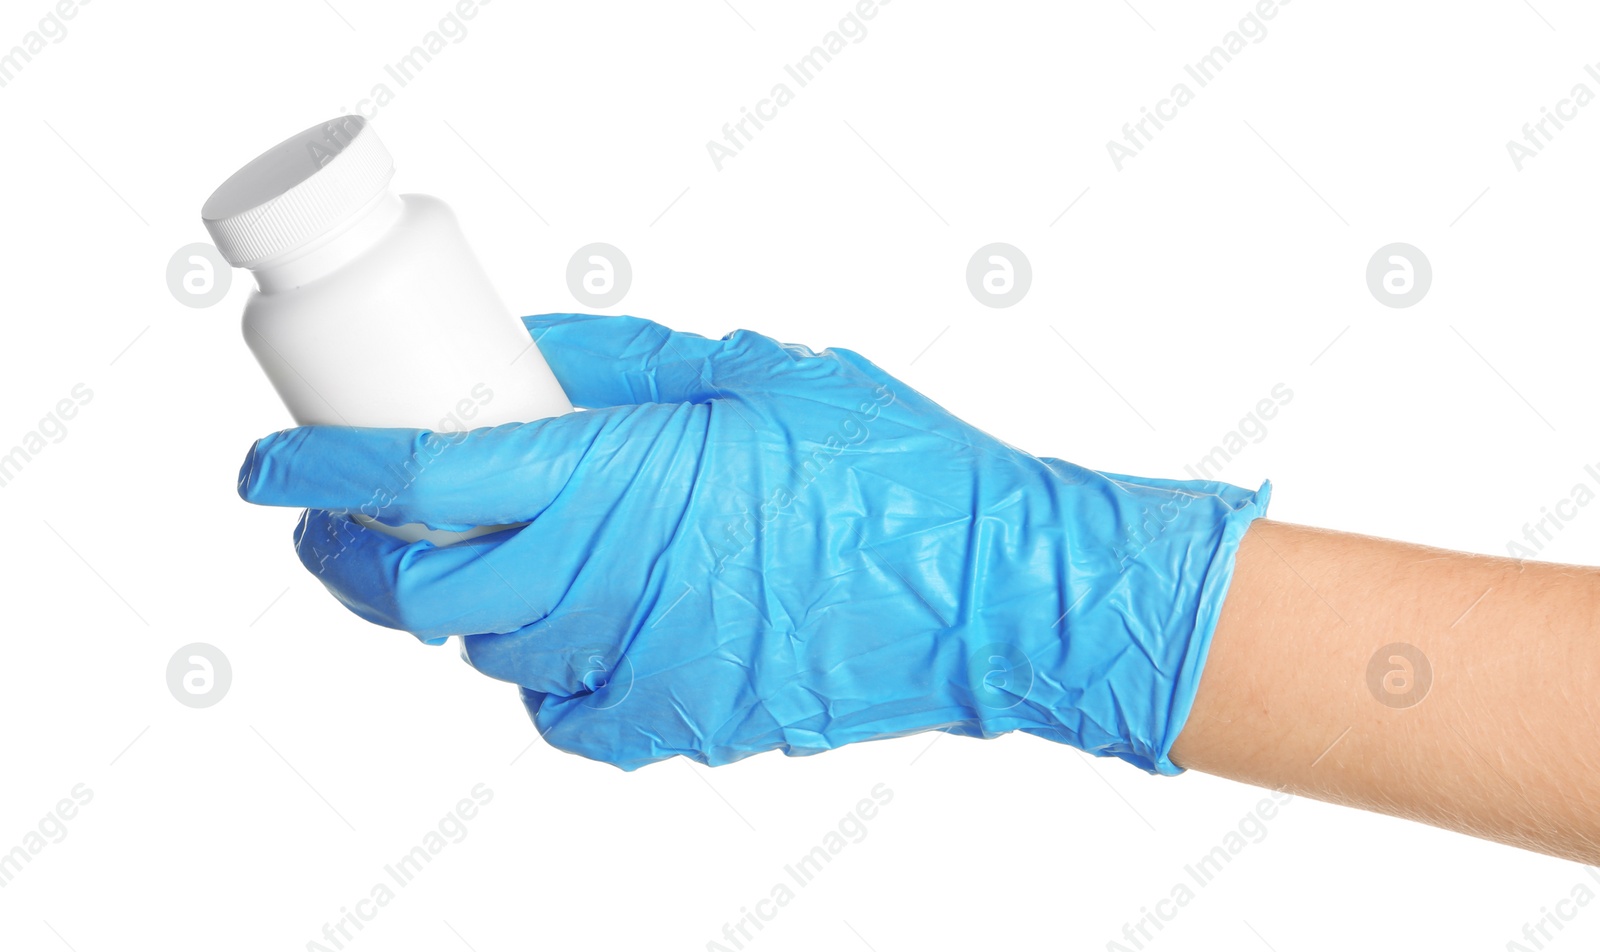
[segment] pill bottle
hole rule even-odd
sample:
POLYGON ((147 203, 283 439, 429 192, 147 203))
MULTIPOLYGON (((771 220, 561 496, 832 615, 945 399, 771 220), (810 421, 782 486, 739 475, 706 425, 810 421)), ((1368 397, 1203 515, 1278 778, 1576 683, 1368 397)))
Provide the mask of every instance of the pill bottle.
MULTIPOLYGON (((556 416, 573 408, 523 324, 503 305, 447 205, 432 196, 392 192, 393 159, 363 116, 343 116, 296 134, 251 161, 220 186, 202 208, 203 220, 224 260, 253 274, 256 284, 242 316, 245 339, 296 423, 373 427, 410 427, 445 433, 556 416)), ((395 473, 395 486, 373 486, 374 502, 352 514, 356 521, 407 540, 451 544, 506 527, 481 527, 461 533, 382 524, 382 507, 437 457, 425 451, 395 473)), ((433 450, 449 451, 446 440, 430 443, 433 450)))

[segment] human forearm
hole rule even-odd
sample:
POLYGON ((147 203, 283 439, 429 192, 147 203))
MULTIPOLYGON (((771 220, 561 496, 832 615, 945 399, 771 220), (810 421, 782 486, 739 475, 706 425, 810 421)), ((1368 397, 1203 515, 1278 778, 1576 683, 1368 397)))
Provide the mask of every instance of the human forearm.
POLYGON ((1600 706, 1600 573, 1593 569, 1478 556, 1258 520, 1246 536, 1190 719, 1171 752, 1175 763, 1221 776, 1416 820, 1577 860, 1600 863, 1600 758, 1593 743, 1600 706), (1412 647, 1425 659, 1408 672, 1407 649, 1381 651, 1394 643, 1412 647), (1422 692, 1424 668, 1431 669, 1431 684, 1422 692))

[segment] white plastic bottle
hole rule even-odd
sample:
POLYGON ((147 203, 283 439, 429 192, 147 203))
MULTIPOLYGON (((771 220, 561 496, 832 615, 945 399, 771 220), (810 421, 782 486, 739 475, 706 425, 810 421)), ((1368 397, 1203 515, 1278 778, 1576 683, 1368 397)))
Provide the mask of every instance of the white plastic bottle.
MULTIPOLYGON (((572 406, 523 326, 501 302, 446 204, 426 195, 396 195, 389 187, 394 169, 392 158, 362 116, 347 116, 310 128, 267 151, 234 174, 206 202, 201 217, 226 261, 252 271, 258 285, 246 305, 243 321, 245 339, 297 423, 458 430, 540 419, 569 412, 572 406)), ((485 527, 465 533, 436 532, 417 525, 391 529, 358 514, 356 519, 411 541, 422 537, 443 545, 502 527, 485 527)), ((405 486, 373 487, 376 500, 405 486)))

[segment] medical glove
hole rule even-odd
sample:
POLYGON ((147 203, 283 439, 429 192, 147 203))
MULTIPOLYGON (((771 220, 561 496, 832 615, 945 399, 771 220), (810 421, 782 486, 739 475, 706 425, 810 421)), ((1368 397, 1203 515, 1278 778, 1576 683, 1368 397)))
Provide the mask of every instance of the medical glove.
POLYGON ((679 754, 715 766, 774 748, 795 755, 931 729, 984 738, 1019 730, 1167 774, 1179 772, 1167 754, 1188 715, 1244 531, 1265 509, 1269 495, 1218 482, 1144 479, 1099 472, 1025 453, 965 423, 856 353, 835 349, 816 352, 741 330, 715 341, 631 317, 548 315, 524 321, 578 411, 552 419, 451 434, 399 429, 304 427, 276 433, 256 443, 240 471, 240 494, 251 503, 308 508, 294 534, 300 559, 356 615, 434 643, 461 634, 465 658, 483 674, 517 684, 540 733, 555 747, 630 769, 679 754), (439 547, 361 528, 349 515, 364 512, 387 524, 423 523, 441 529, 522 524, 468 543, 439 547))

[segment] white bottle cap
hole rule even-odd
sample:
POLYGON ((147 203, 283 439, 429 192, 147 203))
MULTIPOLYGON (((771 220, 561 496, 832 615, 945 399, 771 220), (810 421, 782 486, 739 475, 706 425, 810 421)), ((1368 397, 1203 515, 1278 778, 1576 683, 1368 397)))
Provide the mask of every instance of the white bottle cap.
POLYGON ((202 218, 222 256, 235 267, 250 268, 286 254, 327 233, 386 190, 394 170, 393 159, 363 117, 350 115, 314 126, 280 143, 239 170, 216 190, 203 207, 202 218))

